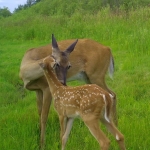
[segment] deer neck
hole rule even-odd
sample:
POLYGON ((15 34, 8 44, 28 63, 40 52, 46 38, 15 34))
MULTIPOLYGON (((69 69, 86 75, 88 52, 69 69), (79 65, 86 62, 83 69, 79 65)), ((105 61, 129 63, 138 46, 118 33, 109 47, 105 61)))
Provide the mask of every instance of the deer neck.
POLYGON ((54 92, 60 88, 61 87, 65 85, 62 85, 58 79, 57 78, 55 74, 52 70, 45 70, 44 73, 47 79, 48 85, 49 83, 50 90, 53 96, 54 96, 54 92))

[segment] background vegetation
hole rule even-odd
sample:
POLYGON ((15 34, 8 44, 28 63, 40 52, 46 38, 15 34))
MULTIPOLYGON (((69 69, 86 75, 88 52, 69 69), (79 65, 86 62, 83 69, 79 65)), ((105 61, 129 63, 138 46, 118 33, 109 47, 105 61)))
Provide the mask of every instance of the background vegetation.
MULTIPOLYGON (((44 0, 32 6, 14 13, 9 17, 1 17, 0 20, 0 101, 0 142, 1 140, 0 149, 7 150, 33 150, 38 149, 39 134, 38 125, 39 118, 37 113, 35 93, 23 89, 23 84, 18 76, 20 63, 26 50, 33 47, 37 47, 51 43, 51 34, 54 33, 58 41, 61 40, 73 38, 90 38, 110 47, 114 56, 115 62, 115 72, 113 81, 107 77, 107 82, 110 88, 116 92, 118 101, 119 128, 125 136, 126 145, 128 150, 149 150, 150 144, 150 134, 149 130, 150 122, 150 64, 150 50, 149 46, 150 32, 150 8, 147 1, 139 1, 137 0, 126 3, 128 1, 119 1, 119 6, 113 5, 113 8, 107 0, 107 5, 104 7, 103 1, 99 1, 85 0, 81 2, 79 0, 71 2, 66 0, 65 1, 59 0, 44 0)), ((74 126, 67 144, 66 150, 75 149, 84 150, 99 149, 99 145, 91 135, 88 130, 84 125, 81 120, 76 120, 74 126)), ((46 150, 56 150, 60 149, 59 130, 60 132, 57 115, 52 106, 47 125, 46 138, 46 150)), ((113 150, 117 150, 118 147, 114 139, 110 134, 106 132, 104 127, 102 126, 104 131, 112 141, 110 149, 113 150)), ((84 83, 72 82, 68 85, 75 86, 84 83)), ((110 1, 115 3, 116 1, 110 1)))

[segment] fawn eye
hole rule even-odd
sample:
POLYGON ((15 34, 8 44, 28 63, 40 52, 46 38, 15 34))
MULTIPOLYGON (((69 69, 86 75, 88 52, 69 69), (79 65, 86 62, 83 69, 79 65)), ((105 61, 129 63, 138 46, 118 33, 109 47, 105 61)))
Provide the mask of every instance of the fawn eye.
POLYGON ((60 67, 60 64, 56 63, 56 67, 60 67))
POLYGON ((68 64, 67 69, 70 69, 71 67, 71 65, 69 65, 68 64))

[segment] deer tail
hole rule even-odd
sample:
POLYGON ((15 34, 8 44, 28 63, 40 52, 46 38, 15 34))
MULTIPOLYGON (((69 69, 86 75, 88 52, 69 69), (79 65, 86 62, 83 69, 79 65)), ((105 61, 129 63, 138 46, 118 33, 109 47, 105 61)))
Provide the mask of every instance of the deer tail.
POLYGON ((108 70, 110 78, 113 79, 114 69, 114 59, 112 55, 111 54, 110 61, 110 62, 108 70))

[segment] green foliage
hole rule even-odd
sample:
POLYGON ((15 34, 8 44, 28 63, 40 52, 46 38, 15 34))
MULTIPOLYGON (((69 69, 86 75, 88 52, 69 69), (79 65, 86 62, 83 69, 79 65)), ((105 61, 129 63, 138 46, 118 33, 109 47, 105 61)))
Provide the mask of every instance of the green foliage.
POLYGON ((118 11, 119 8, 123 6, 127 9, 137 8, 147 6, 149 5, 149 0, 131 0, 133 1, 127 0, 94 0, 96 1, 90 0, 79 0, 71 1, 71 3, 70 4, 70 0, 48 0, 27 0, 26 4, 22 5, 19 5, 18 8, 16 8, 14 12, 17 12, 24 9, 31 8, 30 10, 34 12, 36 12, 36 14, 48 15, 66 15, 71 16, 73 13, 78 12, 90 13, 96 13, 104 7, 109 7, 114 11, 118 11))
POLYGON ((15 8, 14 13, 21 11, 21 10, 29 8, 37 3, 41 1, 42 0, 28 0, 25 2, 27 3, 23 5, 19 4, 17 8, 15 8))
POLYGON ((8 17, 12 15, 11 13, 7 7, 3 7, 5 8, 0 8, 0 17, 8 17))
MULTIPOLYGON (((64 1, 60 0, 56 1, 54 0, 48 1, 50 0, 44 0, 40 2, 39 2, 34 5, 29 9, 25 9, 20 5, 21 6, 17 9, 24 9, 18 13, 14 13, 9 19, 0 19, 0 31, 1 29, 0 39, 19 39, 24 40, 39 39, 48 40, 50 36, 51 32, 57 32, 57 29, 55 27, 56 22, 59 26, 59 27, 64 33, 68 32, 67 27, 71 24, 73 24, 70 30, 68 31, 74 30, 74 28, 78 29, 80 25, 84 24, 84 26, 88 26, 87 24, 90 19, 94 17, 97 20, 92 24, 94 25, 99 22, 105 17, 105 13, 109 13, 109 17, 112 18, 111 14, 112 14, 118 18, 122 17, 128 19, 129 16, 133 14, 138 16, 143 18, 143 14, 141 14, 145 11, 147 18, 149 15, 149 8, 148 6, 144 8, 143 7, 139 7, 135 10, 132 6, 136 7, 141 2, 134 0, 136 1, 130 1, 126 0, 122 1, 119 2, 123 4, 116 10, 118 11, 112 11, 110 7, 109 6, 105 7, 101 7, 103 5, 101 1, 95 1, 93 4, 93 1, 87 0, 80 1, 80 0, 69 2, 69 0, 64 1), (82 22, 81 24, 79 23, 74 24, 74 19, 78 22, 82 22), (143 12, 139 15, 137 10, 141 10, 139 11, 143 12)), ((82 28, 81 31, 78 30, 77 32, 80 32, 80 36, 80 37, 84 37, 85 35, 82 36, 83 31, 86 28, 82 28)))

